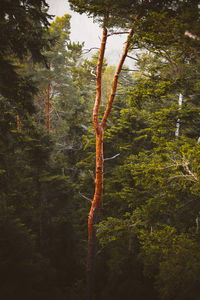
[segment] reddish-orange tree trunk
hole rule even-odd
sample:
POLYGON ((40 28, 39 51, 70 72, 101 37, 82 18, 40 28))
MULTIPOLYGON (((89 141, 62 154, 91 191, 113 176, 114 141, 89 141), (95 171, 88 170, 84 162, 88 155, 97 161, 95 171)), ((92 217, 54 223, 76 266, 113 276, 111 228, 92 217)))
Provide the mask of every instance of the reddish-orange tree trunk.
POLYGON ((46 128, 48 135, 50 132, 50 84, 49 82, 47 87, 46 94, 46 128))
POLYGON ((103 27, 103 33, 97 69, 96 87, 97 87, 96 95, 96 99, 93 112, 93 123, 96 135, 96 169, 95 188, 95 192, 88 219, 88 249, 87 272, 87 299, 92 300, 93 296, 94 280, 95 261, 96 251, 96 238, 95 225, 98 221, 99 208, 100 209, 103 190, 103 136, 104 132, 103 128, 99 124, 98 119, 99 111, 101 100, 101 90, 102 74, 103 60, 104 56, 107 37, 107 29, 103 27))
POLYGON ((122 56, 117 69, 114 76, 112 86, 111 92, 106 110, 102 119, 101 124, 99 124, 98 118, 99 114, 99 110, 101 102, 102 69, 105 50, 107 38, 107 30, 104 26, 97 68, 96 89, 96 99, 93 112, 93 123, 96 135, 96 170, 95 187, 95 191, 88 219, 88 248, 87 271, 87 300, 94 300, 93 296, 95 269, 96 243, 96 231, 95 226, 98 222, 98 217, 102 199, 103 189, 103 168, 104 164, 103 151, 103 143, 104 131, 106 126, 107 120, 111 111, 117 87, 119 75, 122 69, 123 64, 127 55, 130 42, 132 36, 133 36, 135 24, 139 16, 137 16, 130 31, 127 40, 122 56))
POLYGON ((46 128, 48 135, 50 132, 50 91, 51 87, 50 80, 50 67, 51 69, 50 62, 47 67, 48 67, 49 73, 48 80, 48 84, 46 92, 46 128))
POLYGON ((21 116, 17 115, 17 129, 20 130, 21 130, 21 122, 20 117, 21 116))

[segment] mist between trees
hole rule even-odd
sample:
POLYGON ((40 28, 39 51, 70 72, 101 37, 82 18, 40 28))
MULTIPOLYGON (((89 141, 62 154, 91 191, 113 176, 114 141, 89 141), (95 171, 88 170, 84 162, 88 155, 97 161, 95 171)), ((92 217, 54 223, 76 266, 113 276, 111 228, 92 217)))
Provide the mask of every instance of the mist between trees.
POLYGON ((116 1, 112 0, 70 1, 72 10, 92 16, 102 29, 102 40, 91 51, 91 57, 86 59, 84 44, 70 41, 70 15, 66 14, 53 21, 48 13, 48 5, 42 0, 10 1, 2 0, 0 6, 1 21, 0 74, 0 129, 1 133, 0 148, 0 298, 6 300, 75 299, 92 300, 122 299, 133 300, 198 300, 200 291, 200 234, 199 230, 200 214, 200 168, 200 105, 200 38, 199 34, 200 22, 199 1, 116 1), (107 40, 116 34, 126 36, 121 57, 115 66, 109 65, 105 58, 107 40), (130 69, 125 58, 134 61, 134 68, 130 69))

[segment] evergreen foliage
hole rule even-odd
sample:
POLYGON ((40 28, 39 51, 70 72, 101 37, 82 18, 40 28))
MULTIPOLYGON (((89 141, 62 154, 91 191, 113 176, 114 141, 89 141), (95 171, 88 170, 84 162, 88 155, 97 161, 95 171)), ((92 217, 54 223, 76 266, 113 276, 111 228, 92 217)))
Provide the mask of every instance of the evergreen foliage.
POLYGON ((1 68, 0 77, 0 94, 15 107, 20 112, 25 109, 29 112, 33 112, 32 100, 33 94, 36 92, 34 84, 29 76, 24 76, 20 71, 19 63, 27 61, 31 57, 35 61, 45 61, 44 57, 42 54, 42 50, 46 47, 48 47, 48 39, 46 35, 46 31, 49 24, 48 18, 51 17, 44 11, 48 6, 44 0, 40 0, 34 1, 30 0, 22 1, 14 0, 12 1, 2 0, 0 6, 0 27, 1 33, 0 64, 1 68), (12 82, 12 88, 9 87, 12 82))
MULTIPOLYGON (((82 1, 70 0, 73 10, 93 16, 100 24, 109 11, 109 22, 104 23, 111 32, 117 27, 125 29, 131 24, 135 15, 139 13, 140 17, 132 43, 132 54, 136 60, 134 72, 125 67, 121 74, 115 100, 104 137, 104 193, 100 221, 96 227, 98 240, 96 271, 95 300, 116 299, 199 300, 200 256, 199 242, 200 224, 199 182, 200 178, 200 115, 199 104, 200 92, 199 13, 200 1, 82 1), (183 98, 182 106, 178 102, 180 94, 183 98), (140 49, 136 56, 134 51, 136 47, 140 49)), ((1 33, 0 61, 1 65, 0 98, 0 263, 0 298, 6 300, 21 299, 60 299, 85 299, 85 264, 87 249, 87 219, 94 186, 95 160, 95 141, 91 118, 95 92, 95 71, 99 53, 85 60, 83 54, 83 45, 70 42, 70 15, 65 15, 49 24, 46 1, 12 1, 2 0, 0 5, 1 33), (50 134, 46 133, 46 121, 45 104, 47 87, 50 82, 50 134), (21 121, 21 126, 17 126, 17 120, 21 121)), ((100 110, 100 118, 107 103, 114 68, 105 61, 103 71, 103 101, 100 110)))

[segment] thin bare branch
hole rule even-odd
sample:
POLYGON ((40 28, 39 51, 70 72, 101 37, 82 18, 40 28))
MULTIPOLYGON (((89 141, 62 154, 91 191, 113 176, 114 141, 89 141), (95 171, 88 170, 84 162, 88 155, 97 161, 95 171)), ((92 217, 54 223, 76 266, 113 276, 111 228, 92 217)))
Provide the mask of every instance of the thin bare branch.
POLYGON ((101 49, 97 47, 93 47, 89 49, 83 49, 82 54, 86 54, 92 51, 93 50, 97 50, 101 49))
POLYGON ((133 60, 138 61, 138 59, 133 57, 129 55, 127 55, 127 57, 133 60))
POLYGON ((92 203, 92 199, 91 199, 84 195, 79 191, 79 193, 83 198, 87 200, 91 203, 92 203))
POLYGON ((191 175, 179 174, 181 175, 176 175, 169 178, 169 180, 172 180, 176 178, 184 178, 190 181, 196 182, 196 181, 191 175))
POLYGON ((134 72, 132 71, 137 72, 140 70, 135 69, 123 68, 121 69, 124 71, 129 71, 134 72))
POLYGON ((189 176, 191 176, 194 180, 195 181, 199 182, 198 181, 198 179, 190 169, 189 170, 188 164, 185 164, 183 165, 185 169, 189 174, 189 176))
POLYGON ((200 40, 200 36, 199 38, 197 35, 195 35, 188 31, 185 31, 185 35, 193 39, 200 40))
POLYGON ((104 158, 104 161, 110 160, 114 159, 120 155, 120 153, 117 154, 112 157, 108 158, 104 158))
POLYGON ((129 34, 129 32, 128 31, 124 31, 122 32, 114 32, 107 35, 109 37, 113 35, 127 34, 129 34))
POLYGON ((178 168, 179 166, 183 167, 183 168, 187 174, 180 174, 170 177, 169 180, 171 180, 175 178, 184 178, 191 181, 196 182, 200 181, 199 180, 197 176, 190 170, 189 165, 189 161, 184 158, 182 158, 182 161, 177 161, 174 159, 170 157, 170 161, 171 159, 174 163, 174 164, 167 167, 171 168, 169 167, 174 167, 178 168))

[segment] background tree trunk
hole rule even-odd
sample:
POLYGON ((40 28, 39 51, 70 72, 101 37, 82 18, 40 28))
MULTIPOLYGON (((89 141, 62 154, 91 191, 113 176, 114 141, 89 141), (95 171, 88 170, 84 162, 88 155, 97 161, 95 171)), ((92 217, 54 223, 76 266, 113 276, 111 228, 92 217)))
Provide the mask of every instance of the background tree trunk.
POLYGON ((47 94, 46 99, 46 126, 47 132, 49 135, 50 131, 50 83, 49 81, 46 93, 47 94))
POLYGON ((17 129, 20 130, 21 130, 21 122, 19 114, 17 116, 17 129))

